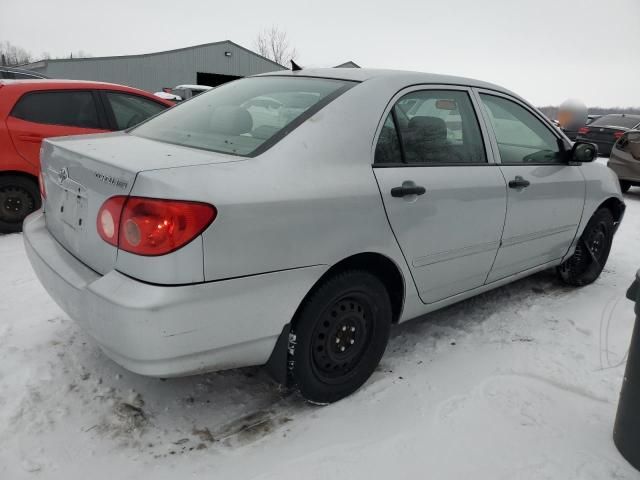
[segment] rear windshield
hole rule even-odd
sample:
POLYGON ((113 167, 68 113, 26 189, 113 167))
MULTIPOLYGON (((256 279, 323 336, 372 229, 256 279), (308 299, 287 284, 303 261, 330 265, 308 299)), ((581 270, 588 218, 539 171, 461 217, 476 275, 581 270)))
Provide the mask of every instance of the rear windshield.
POLYGON ((234 81, 209 91, 167 111, 130 131, 134 135, 169 143, 208 150, 245 156, 255 156, 270 147, 310 116, 346 90, 353 86, 355 82, 309 77, 274 77, 248 78, 234 81))
POLYGON ((618 115, 606 115, 593 121, 590 125, 595 126, 614 126, 628 128, 632 128, 640 122, 640 116, 634 116, 634 117, 618 115))

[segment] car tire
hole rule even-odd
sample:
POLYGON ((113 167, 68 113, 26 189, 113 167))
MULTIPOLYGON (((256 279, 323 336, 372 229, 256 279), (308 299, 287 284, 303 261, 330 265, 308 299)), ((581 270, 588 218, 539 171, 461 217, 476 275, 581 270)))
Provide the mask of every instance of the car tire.
POLYGON ((290 345, 290 370, 295 384, 304 398, 315 403, 325 404, 337 401, 349 395, 362 386, 375 370, 386 348, 392 321, 392 311, 390 297, 383 283, 371 273, 361 270, 350 270, 332 277, 319 286, 303 303, 293 324, 293 341, 290 345))
POLYGON ((627 181, 621 180, 619 181, 620 185, 620 188, 622 192, 623 193, 627 193, 631 186, 631 183, 627 181))
POLYGON ((0 176, 0 233, 13 233, 22 231, 22 224, 25 217, 29 214, 41 207, 40 193, 36 182, 26 177, 14 175, 7 175, 5 176, 0 176))
POLYGON ((581 286, 589 284, 595 281, 602 271, 608 258, 612 243, 614 230, 614 221, 611 213, 606 207, 594 212, 579 240, 573 255, 557 268, 558 275, 564 283, 574 286, 581 286))

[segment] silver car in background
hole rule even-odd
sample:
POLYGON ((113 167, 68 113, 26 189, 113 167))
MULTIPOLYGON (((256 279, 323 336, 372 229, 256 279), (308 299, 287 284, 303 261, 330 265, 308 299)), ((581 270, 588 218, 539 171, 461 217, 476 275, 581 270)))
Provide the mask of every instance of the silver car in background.
POLYGON ((29 258, 40 280, 62 309, 87 330, 107 355, 126 368, 140 374, 167 377, 266 363, 275 377, 296 386, 306 398, 318 402, 333 402, 355 391, 371 375, 384 352, 392 323, 402 322, 550 267, 557 267, 560 278, 571 285, 592 283, 602 271, 625 208, 616 177, 607 167, 593 162, 596 147, 586 142, 573 144, 536 109, 502 87, 470 79, 418 73, 356 69, 320 69, 268 74, 235 81, 194 98, 126 132, 45 140, 41 154, 45 207, 25 220, 24 239, 29 258))
POLYGON ((628 191, 633 186, 640 186, 640 123, 631 130, 624 133, 617 141, 612 148, 610 156, 607 165, 615 172, 619 179, 621 189, 623 193, 628 191))

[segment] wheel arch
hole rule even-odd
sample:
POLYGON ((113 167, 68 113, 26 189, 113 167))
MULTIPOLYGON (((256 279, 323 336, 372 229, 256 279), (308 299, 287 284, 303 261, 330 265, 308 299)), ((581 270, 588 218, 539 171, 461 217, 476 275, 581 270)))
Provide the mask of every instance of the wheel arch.
POLYGON ((624 212, 626 207, 623 201, 616 197, 609 197, 598 206, 592 214, 599 210, 603 208, 609 209, 614 219, 616 229, 623 218, 624 212))
POLYGON ((38 179, 37 176, 34 175, 25 171, 15 170, 2 170, 0 173, 0 177, 13 176, 17 176, 32 180, 38 188, 39 191, 38 179))
POLYGON ((298 305, 289 323, 285 324, 277 340, 266 366, 268 372, 276 382, 286 385, 289 379, 288 370, 288 355, 291 329, 295 327, 299 313, 306 299, 311 295, 328 279, 344 271, 351 270, 362 270, 367 271, 377 276, 382 281, 390 296, 393 316, 392 323, 398 323, 401 317, 406 295, 406 286, 405 279, 399 266, 388 256, 375 252, 362 252, 344 258, 333 265, 320 277, 308 291, 298 305))
POLYGON ((298 306, 294 315, 290 322, 295 326, 295 321, 304 302, 314 291, 328 279, 344 271, 351 270, 363 270, 374 274, 384 284, 390 297, 393 315, 392 323, 398 323, 401 316, 404 305, 406 288, 405 287, 405 279, 398 265, 391 259, 387 256, 376 252, 362 252, 345 258, 339 261, 329 268, 315 283, 307 293, 298 306))

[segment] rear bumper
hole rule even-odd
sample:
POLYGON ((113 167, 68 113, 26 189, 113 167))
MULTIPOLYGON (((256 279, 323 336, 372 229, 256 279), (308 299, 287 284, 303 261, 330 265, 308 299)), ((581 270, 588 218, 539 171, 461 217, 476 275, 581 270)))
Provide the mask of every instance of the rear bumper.
POLYGON ((65 250, 49 233, 45 225, 43 212, 38 211, 28 217, 24 224, 24 243, 30 262, 44 287, 61 308, 93 337, 107 355, 128 370, 151 376, 176 376, 266 363, 285 324, 289 322, 302 299, 325 270, 326 266, 316 266, 221 281, 183 286, 159 286, 141 282, 114 271, 102 276, 91 270, 65 250))

